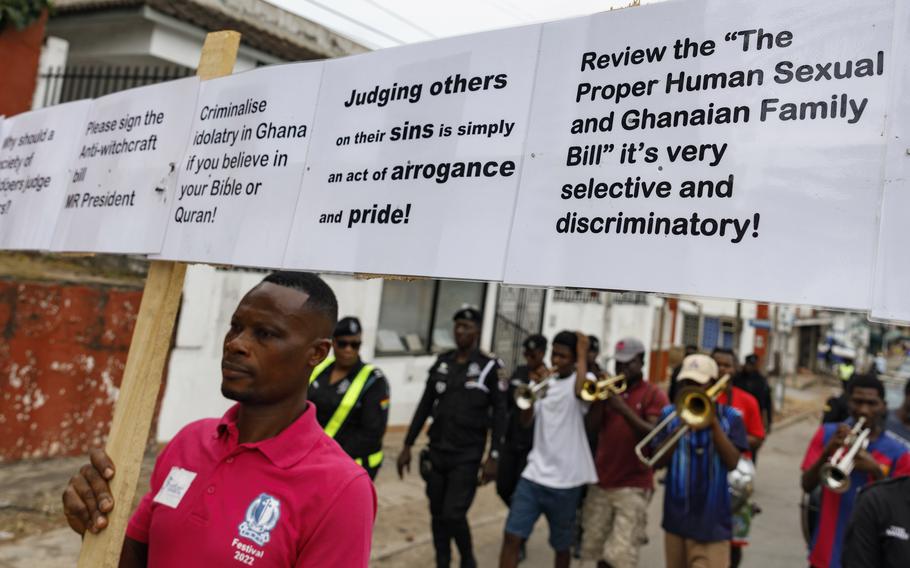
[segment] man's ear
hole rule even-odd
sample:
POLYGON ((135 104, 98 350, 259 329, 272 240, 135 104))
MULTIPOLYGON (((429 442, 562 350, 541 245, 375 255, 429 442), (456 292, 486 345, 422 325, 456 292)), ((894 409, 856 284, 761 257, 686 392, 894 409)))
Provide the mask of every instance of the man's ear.
POLYGON ((308 362, 310 366, 314 368, 322 362, 330 353, 332 346, 332 341, 327 338, 320 338, 313 341, 310 346, 309 360, 308 362))

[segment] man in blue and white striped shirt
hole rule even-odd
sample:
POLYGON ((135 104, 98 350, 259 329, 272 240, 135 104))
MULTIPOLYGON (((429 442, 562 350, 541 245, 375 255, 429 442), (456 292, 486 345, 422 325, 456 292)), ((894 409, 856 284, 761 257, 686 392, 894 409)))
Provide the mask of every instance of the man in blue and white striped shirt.
MULTIPOLYGON (((732 515, 727 473, 736 467, 742 451, 749 450, 744 424, 740 412, 726 405, 716 403, 711 425, 701 430, 691 430, 681 437, 673 450, 669 452, 657 463, 657 467, 668 467, 664 500, 663 522, 667 568, 685 568, 696 566, 711 568, 727 568, 730 560, 730 540, 732 536, 732 515)), ((705 390, 717 381, 718 369, 713 359, 705 355, 696 354, 685 358, 678 378, 680 388, 692 387, 705 390)), ((655 448, 683 423, 677 418, 654 440, 655 448)), ((669 405, 662 410, 661 421, 675 410, 675 405, 669 405)))

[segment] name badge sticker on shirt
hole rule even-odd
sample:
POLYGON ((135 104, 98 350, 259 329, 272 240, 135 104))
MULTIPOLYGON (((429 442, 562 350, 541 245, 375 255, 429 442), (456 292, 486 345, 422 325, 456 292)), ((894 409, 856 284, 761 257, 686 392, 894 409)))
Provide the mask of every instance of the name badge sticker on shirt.
POLYGON ((167 477, 159 491, 154 498, 153 501, 167 506, 173 508, 177 508, 184 495, 186 494, 197 473, 174 466, 176 467, 172 467, 167 477))

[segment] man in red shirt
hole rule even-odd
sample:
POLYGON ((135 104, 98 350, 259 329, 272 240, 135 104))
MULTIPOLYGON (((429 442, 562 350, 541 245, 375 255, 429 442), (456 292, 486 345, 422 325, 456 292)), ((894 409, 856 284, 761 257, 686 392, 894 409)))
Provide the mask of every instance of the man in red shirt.
MULTIPOLYGON (((233 315, 223 345, 221 393, 237 403, 220 419, 199 420, 183 428, 158 456, 151 479, 151 487, 130 520, 121 555, 120 568, 168 568, 180 566, 281 568, 324 566, 367 567, 377 496, 367 474, 319 427, 315 406, 307 401, 307 389, 312 369, 328 355, 338 307, 333 291, 317 276, 304 273, 277 272, 271 274, 244 296, 233 315)), ((63 496, 65 514, 71 527, 81 534, 103 530, 114 504, 108 484, 117 468, 102 450, 95 450, 88 463, 71 480, 63 496)))
POLYGON ((636 338, 626 338, 616 344, 614 359, 617 374, 625 374, 627 389, 619 396, 611 396, 605 401, 592 404, 587 421, 588 427, 599 431, 595 460, 599 483, 589 486, 582 513, 582 559, 614 568, 633 568, 637 566, 639 549, 646 541, 647 508, 653 491, 653 477, 651 469, 641 464, 634 452, 635 445, 653 428, 668 401, 664 391, 643 380, 645 346, 636 338))
MULTIPOLYGON (((760 407, 757 399, 748 392, 733 385, 731 379, 726 390, 718 397, 717 402, 732 407, 741 413, 745 427, 749 450, 742 452, 742 457, 751 461, 754 452, 762 445, 766 434, 760 407)), ((742 550, 748 543, 748 536, 752 515, 752 503, 746 500, 739 508, 733 511, 733 538, 731 542, 731 568, 737 568, 742 560, 742 550)), ((736 358, 733 351, 725 348, 715 348, 711 355, 718 367, 718 375, 722 378, 725 374, 733 377, 736 372, 736 358)))

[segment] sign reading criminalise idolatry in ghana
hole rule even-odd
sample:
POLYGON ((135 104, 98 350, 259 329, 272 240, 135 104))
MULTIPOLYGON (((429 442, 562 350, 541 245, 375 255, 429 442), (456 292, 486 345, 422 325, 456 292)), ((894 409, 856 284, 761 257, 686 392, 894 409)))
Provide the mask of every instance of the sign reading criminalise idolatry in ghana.
POLYGON ((425 43, 328 61, 325 65, 308 165, 285 260, 287 268, 345 272, 366 272, 493 280, 501 279, 527 121, 540 28, 531 26, 425 43))
POLYGON ((847 0, 749 3, 691 0, 596 15, 544 25, 521 185, 504 279, 512 284, 572 286, 670 292, 864 309, 869 306, 882 182, 882 152, 891 58, 893 0, 874 0, 858 5, 847 0))
POLYGON ((161 248, 177 175, 177 167, 185 151, 199 84, 195 77, 129 90, 99 98, 92 103, 71 163, 74 173, 67 189, 55 232, 52 248, 59 251, 126 253, 158 253, 161 248))
POLYGON ((65 189, 72 174, 70 161, 59 157, 70 156, 81 132, 91 101, 78 101, 19 115, 5 120, 0 131, 0 248, 10 250, 40 250, 50 248, 51 242, 65 189))
POLYGON ((323 67, 323 63, 299 63, 273 66, 201 83, 188 150, 181 167, 161 258, 252 266, 277 267, 281 264, 298 196, 323 67))

